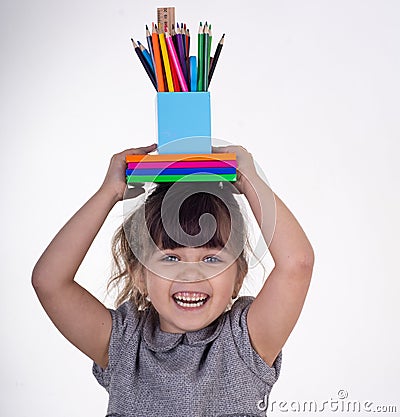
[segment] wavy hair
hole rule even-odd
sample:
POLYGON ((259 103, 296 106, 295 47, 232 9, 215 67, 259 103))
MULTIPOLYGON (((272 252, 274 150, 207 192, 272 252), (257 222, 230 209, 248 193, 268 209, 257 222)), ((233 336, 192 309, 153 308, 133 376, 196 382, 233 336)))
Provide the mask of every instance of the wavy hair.
MULTIPOLYGON (((113 271, 107 286, 108 291, 117 289, 116 308, 128 299, 140 309, 145 309, 150 305, 143 283, 145 272, 145 266, 138 260, 145 256, 149 256, 148 251, 153 251, 150 239, 161 249, 172 249, 188 246, 201 246, 211 248, 224 247, 236 253, 237 278, 241 283, 248 271, 248 255, 251 251, 249 243, 245 219, 235 196, 236 190, 232 184, 224 182, 222 187, 217 183, 158 183, 141 206, 133 211, 116 231, 112 240, 113 271), (211 238, 199 245, 193 245, 193 238, 204 233, 211 238), (212 221, 204 222, 203 215, 211 216, 212 221), (172 215, 161 215, 163 211, 172 215), (175 224, 178 217, 179 225, 175 224), (173 234, 167 232, 173 230, 173 234), (136 256, 140 252, 142 256, 136 256), (183 199, 186 194, 187 198, 183 199)), ((234 293, 231 298, 236 298, 238 294, 234 293)))

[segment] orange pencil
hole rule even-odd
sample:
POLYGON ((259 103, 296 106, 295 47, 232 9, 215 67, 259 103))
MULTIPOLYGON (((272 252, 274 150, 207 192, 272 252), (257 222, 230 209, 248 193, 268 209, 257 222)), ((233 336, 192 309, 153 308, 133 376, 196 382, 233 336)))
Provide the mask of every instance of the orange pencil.
POLYGON ((155 63, 155 69, 157 81, 158 89, 159 92, 165 92, 164 77, 163 78, 162 62, 161 58, 159 41, 157 32, 156 31, 154 23, 152 25, 152 37, 153 51, 155 63))

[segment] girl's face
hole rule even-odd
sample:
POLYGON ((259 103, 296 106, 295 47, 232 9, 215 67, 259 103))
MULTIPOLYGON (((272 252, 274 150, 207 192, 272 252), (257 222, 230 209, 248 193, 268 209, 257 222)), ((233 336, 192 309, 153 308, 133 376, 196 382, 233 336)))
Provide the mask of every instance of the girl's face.
POLYGON ((166 250, 161 250, 153 254, 149 261, 149 267, 146 271, 145 283, 148 295, 153 305, 159 314, 161 330, 172 333, 182 333, 198 330, 207 326, 223 313, 231 300, 233 293, 239 290, 241 284, 238 274, 236 260, 224 249, 199 247, 195 248, 187 247, 166 250))

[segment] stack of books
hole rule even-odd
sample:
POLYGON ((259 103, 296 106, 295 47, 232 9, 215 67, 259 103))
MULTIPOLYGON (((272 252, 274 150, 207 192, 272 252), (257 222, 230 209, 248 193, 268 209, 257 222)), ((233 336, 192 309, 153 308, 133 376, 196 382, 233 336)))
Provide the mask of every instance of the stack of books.
POLYGON ((128 185, 130 184, 148 182, 175 182, 179 181, 188 182, 207 182, 236 181, 236 168, 237 164, 236 157, 234 153, 212 154, 175 154, 153 155, 128 155, 126 158, 127 165, 126 176, 128 185))

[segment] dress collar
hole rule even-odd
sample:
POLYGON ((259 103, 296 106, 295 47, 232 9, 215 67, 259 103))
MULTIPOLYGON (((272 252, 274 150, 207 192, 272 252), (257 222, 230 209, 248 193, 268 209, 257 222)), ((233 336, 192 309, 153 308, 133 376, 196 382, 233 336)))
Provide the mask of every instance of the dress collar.
POLYGON ((165 352, 174 348, 180 344, 194 346, 200 346, 205 345, 217 338, 221 331, 225 320, 225 313, 208 326, 200 330, 189 332, 183 334, 179 333, 171 333, 165 332, 160 329, 159 318, 158 314, 154 307, 150 306, 144 315, 143 330, 143 337, 146 344, 149 349, 155 352, 165 352))

